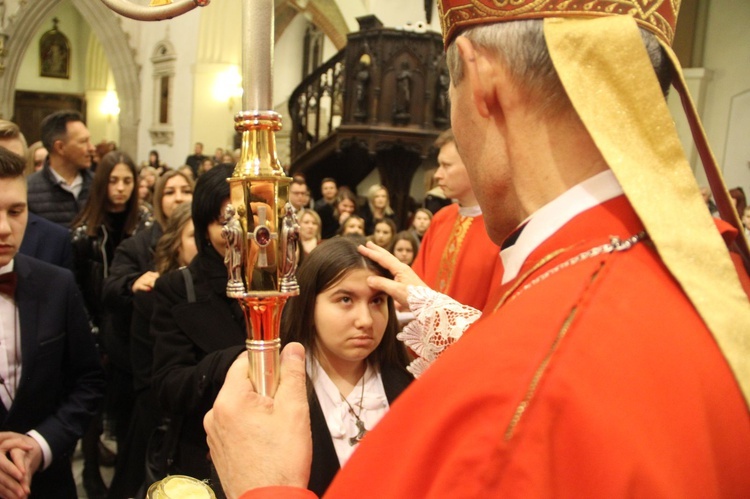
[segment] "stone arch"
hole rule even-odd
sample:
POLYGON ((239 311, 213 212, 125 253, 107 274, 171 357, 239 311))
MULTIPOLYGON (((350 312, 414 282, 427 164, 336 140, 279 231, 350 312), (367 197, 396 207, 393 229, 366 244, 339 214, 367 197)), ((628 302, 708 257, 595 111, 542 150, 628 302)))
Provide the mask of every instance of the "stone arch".
POLYGON ((276 42, 278 40, 295 17, 300 14, 307 15, 315 25, 321 29, 325 35, 332 41, 337 50, 341 50, 346 44, 349 31, 342 13, 335 0, 287 0, 284 4, 277 6, 275 11, 276 17, 275 34, 276 42))
MULTIPOLYGON (((118 16, 99 1, 83 0, 70 0, 71 4, 82 14, 101 43, 113 73, 121 109, 119 117, 120 135, 118 142, 120 148, 133 153, 137 150, 137 134, 140 115, 140 92, 139 69, 135 61, 133 50, 129 45, 126 33, 122 30, 118 16)), ((7 53, 15 56, 6 58, 6 69, 0 80, 0 116, 11 118, 14 108, 15 86, 22 61, 21 56, 30 44, 38 29, 61 0, 35 0, 19 7, 14 20, 7 29, 8 40, 6 44, 7 53)))

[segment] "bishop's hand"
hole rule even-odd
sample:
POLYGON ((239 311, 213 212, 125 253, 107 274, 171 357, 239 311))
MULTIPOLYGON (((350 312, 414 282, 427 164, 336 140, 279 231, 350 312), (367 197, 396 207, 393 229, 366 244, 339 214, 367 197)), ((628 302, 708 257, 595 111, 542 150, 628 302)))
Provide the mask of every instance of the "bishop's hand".
POLYGON ((292 343, 285 347, 281 354, 279 387, 273 399, 256 394, 248 377, 248 357, 242 354, 233 364, 228 372, 221 390, 217 397, 212 410, 207 413, 204 420, 212 460, 217 470, 223 488, 229 498, 236 498, 249 489, 268 486, 291 486, 304 488, 308 485, 312 456, 312 443, 306 385, 305 356, 304 349, 300 344, 292 343))

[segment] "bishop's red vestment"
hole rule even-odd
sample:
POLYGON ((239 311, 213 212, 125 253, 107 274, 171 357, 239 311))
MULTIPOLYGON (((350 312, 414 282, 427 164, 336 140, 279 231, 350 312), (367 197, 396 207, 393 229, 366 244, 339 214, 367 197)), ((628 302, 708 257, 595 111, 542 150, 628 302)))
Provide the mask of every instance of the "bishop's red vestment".
MULTIPOLYGON (((646 238, 626 250, 596 253, 591 250, 611 242, 611 235, 624 240, 645 230, 625 197, 621 195, 576 215, 530 253, 514 279, 504 285, 499 308, 487 311, 392 407, 390 412, 366 438, 332 484, 325 497, 618 497, 746 497, 750 488, 750 414, 733 374, 707 328, 646 238)), ((247 492, 244 498, 296 497, 304 491, 288 488, 268 488, 247 492)))

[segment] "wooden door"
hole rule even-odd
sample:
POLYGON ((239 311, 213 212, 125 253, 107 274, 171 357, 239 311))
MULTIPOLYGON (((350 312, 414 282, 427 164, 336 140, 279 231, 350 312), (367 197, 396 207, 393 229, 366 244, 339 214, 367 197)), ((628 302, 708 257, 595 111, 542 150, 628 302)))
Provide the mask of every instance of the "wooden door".
POLYGON ((28 143, 31 144, 41 139, 40 124, 44 117, 53 112, 61 110, 78 110, 85 118, 86 104, 84 95, 74 94, 50 93, 24 91, 18 90, 15 94, 14 116, 12 121, 18 124, 28 143))

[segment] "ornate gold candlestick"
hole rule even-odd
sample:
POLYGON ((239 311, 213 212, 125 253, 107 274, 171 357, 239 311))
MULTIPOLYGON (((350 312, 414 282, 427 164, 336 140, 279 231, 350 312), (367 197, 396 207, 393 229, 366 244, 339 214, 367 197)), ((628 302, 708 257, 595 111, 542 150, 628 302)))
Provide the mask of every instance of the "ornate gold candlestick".
MULTIPOLYGON (((279 337, 281 313, 288 297, 299 293, 296 279, 298 227, 292 206, 288 202, 288 189, 291 179, 285 176, 277 158, 274 133, 281 128, 281 117, 273 111, 272 93, 274 8, 274 0, 243 0, 243 110, 235 118, 235 130, 242 132, 242 155, 230 179, 230 205, 226 208, 223 234, 227 242, 225 261, 228 271, 227 295, 239 300, 244 313, 248 334, 247 345, 250 361, 249 377, 258 393, 273 397, 277 387, 280 343, 279 337)), ((127 0, 101 0, 112 10, 132 19, 153 21, 171 18, 210 4, 208 0, 152 0, 151 6, 136 5, 127 0)))
POLYGON ((250 363, 249 376, 257 392, 272 397, 278 384, 278 370, 280 343, 279 337, 281 313, 288 297, 299 294, 295 273, 297 265, 297 246, 299 229, 293 209, 288 200, 288 190, 291 179, 285 176, 277 159, 274 132, 280 129, 280 117, 272 111, 262 112, 240 112, 235 118, 235 129, 242 132, 242 150, 241 157, 229 181, 230 185, 230 203, 226 210, 223 234, 227 242, 226 262, 228 271, 227 295, 238 299, 245 316, 248 335, 246 342, 250 363))

